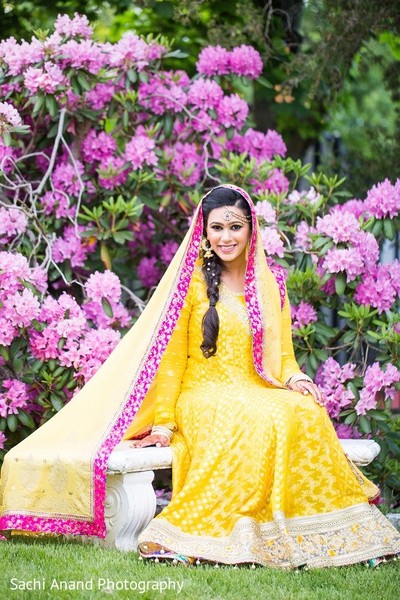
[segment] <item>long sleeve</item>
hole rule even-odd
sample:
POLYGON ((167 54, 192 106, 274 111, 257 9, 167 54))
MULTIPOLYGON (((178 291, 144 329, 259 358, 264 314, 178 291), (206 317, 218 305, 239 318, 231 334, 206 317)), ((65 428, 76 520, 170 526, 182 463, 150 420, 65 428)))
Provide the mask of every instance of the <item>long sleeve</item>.
POLYGON ((286 382, 291 376, 302 373, 302 372, 295 358, 292 337, 292 326, 290 305, 287 293, 286 294, 285 302, 282 313, 282 349, 281 353, 282 357, 282 362, 281 381, 286 382))
POLYGON ((191 310, 191 296, 189 288, 180 316, 161 361, 157 374, 156 386, 156 399, 154 421, 154 425, 161 425, 172 430, 176 430, 175 413, 175 406, 180 392, 182 380, 187 366, 188 350, 188 327, 191 310))

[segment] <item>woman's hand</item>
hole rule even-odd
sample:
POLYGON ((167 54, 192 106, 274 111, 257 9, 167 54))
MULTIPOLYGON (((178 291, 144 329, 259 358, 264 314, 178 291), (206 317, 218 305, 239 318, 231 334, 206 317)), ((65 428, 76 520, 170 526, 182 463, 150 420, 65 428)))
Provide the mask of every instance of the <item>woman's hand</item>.
POLYGON ((289 389, 303 394, 305 395, 310 394, 312 395, 314 400, 321 406, 325 406, 324 398, 321 391, 318 386, 314 383, 307 380, 299 380, 294 383, 288 385, 289 389))
POLYGON ((159 434, 151 434, 139 440, 134 440, 130 445, 130 447, 135 448, 140 448, 154 445, 157 447, 162 447, 169 446, 170 442, 169 438, 165 435, 159 434))

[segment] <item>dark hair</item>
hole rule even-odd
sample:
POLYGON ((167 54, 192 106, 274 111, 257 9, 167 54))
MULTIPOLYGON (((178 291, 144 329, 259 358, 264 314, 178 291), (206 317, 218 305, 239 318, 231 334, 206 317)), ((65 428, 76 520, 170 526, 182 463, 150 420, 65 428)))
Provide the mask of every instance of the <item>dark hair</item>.
MULTIPOLYGON (((204 356, 208 358, 216 354, 217 348, 217 340, 219 332, 219 316, 216 309, 216 305, 219 299, 219 287, 223 265, 219 257, 214 252, 211 258, 207 258, 203 256, 203 262, 202 269, 207 286, 207 295, 210 305, 203 317, 202 324, 203 341, 200 347, 204 356)), ((206 229, 209 216, 212 210, 225 206, 234 206, 242 210, 246 216, 251 216, 250 208, 248 203, 245 199, 238 191, 223 187, 218 187, 213 189, 203 201, 202 207, 204 228, 203 233, 206 237, 206 229)))

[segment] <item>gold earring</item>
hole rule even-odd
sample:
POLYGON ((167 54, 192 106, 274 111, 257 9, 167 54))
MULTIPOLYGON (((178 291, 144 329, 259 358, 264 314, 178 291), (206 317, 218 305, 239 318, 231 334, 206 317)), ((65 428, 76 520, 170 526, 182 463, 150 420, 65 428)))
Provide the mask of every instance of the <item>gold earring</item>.
POLYGON ((201 243, 201 247, 204 253, 204 257, 206 258, 210 258, 213 256, 213 252, 211 249, 211 247, 208 239, 207 238, 203 238, 201 243))

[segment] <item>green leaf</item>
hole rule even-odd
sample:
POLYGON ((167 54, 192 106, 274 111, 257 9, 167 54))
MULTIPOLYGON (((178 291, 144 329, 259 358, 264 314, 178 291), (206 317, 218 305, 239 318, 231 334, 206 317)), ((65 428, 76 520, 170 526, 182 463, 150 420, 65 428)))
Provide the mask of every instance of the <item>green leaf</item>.
POLYGON ((41 95, 37 96, 33 107, 33 111, 32 112, 33 116, 36 116, 44 106, 45 99, 44 95, 41 95))
POLYGON ((371 425, 369 420, 365 415, 361 415, 359 419, 359 426, 362 432, 366 434, 369 434, 371 431, 371 425))
POLYGON ((359 400, 359 391, 354 381, 349 381, 347 384, 347 388, 353 393, 356 400, 359 400))
POLYGON ((31 415, 20 409, 17 416, 18 416, 19 421, 24 425, 31 429, 35 429, 36 426, 34 421, 31 415))
POLYGON ((273 84, 269 82, 266 78, 262 77, 258 77, 256 81, 256 83, 268 89, 273 89, 273 84))
POLYGON ((394 221, 390 219, 384 219, 383 224, 383 228, 385 237, 390 240, 394 240, 396 233, 396 229, 394 221))
POLYGON ((111 305, 107 298, 103 297, 102 298, 102 305, 103 309, 107 316, 111 318, 115 315, 113 315, 113 310, 111 305))
POLYGON ((4 346, 0 346, 0 352, 3 358, 6 362, 8 362, 10 357, 9 358, 9 353, 7 348, 4 346))
POLYGON ((335 289, 337 294, 340 295, 344 294, 344 293, 346 286, 346 277, 345 273, 341 272, 337 274, 335 281, 335 289))
POLYGON ((354 411, 346 417, 344 421, 344 424, 349 425, 353 425, 357 418, 357 413, 354 411))
POLYGON ((90 84, 87 77, 82 71, 78 71, 77 74, 77 78, 79 83, 81 87, 84 91, 89 91, 91 88, 90 84))
POLYGON ((373 226, 371 231, 374 236, 377 237, 382 233, 382 221, 380 220, 376 220, 373 226))
POLYGON ((53 118, 57 117, 59 108, 54 96, 50 95, 46 96, 45 104, 47 109, 49 113, 53 118))
POLYGON ((127 73, 128 80, 132 83, 136 83, 137 79, 137 71, 136 71, 133 69, 129 69, 127 73))
POLYGON ((113 239, 119 244, 123 244, 125 241, 134 239, 134 233, 131 231, 123 231, 119 232, 115 232, 113 235, 113 239))
POLYGON ((50 400, 53 407, 57 412, 61 410, 64 406, 64 404, 63 400, 59 397, 52 393, 50 396, 50 400))
POLYGON ((385 440, 387 441, 388 447, 390 451, 396 458, 400 458, 400 446, 393 441, 389 439, 385 440))
POLYGON ((164 128, 163 126, 165 138, 169 138, 171 136, 173 125, 173 119, 171 114, 167 113, 166 113, 164 117, 164 128))
POLYGON ((8 428, 11 432, 15 432, 18 427, 18 420, 16 415, 15 414, 11 414, 7 416, 7 424, 8 428))

